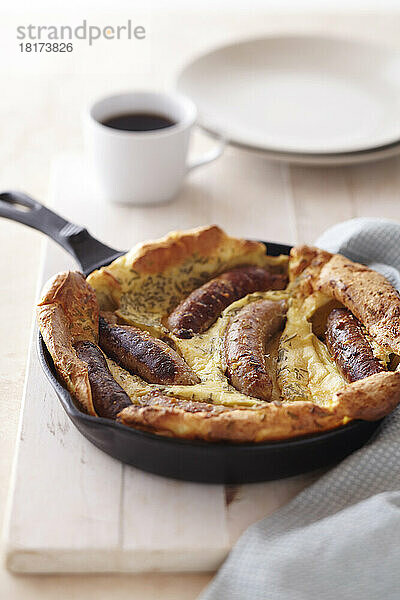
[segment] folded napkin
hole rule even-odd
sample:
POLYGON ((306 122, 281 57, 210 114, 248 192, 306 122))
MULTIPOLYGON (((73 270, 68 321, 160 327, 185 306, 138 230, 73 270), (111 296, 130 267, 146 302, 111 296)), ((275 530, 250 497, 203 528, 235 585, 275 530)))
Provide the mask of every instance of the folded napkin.
MULTIPOLYGON (((372 441, 343 461, 302 492, 292 501, 271 516, 251 526, 241 537, 214 579, 201 596, 202 600, 400 600, 400 412, 398 408, 384 423, 372 441)), ((368 265, 385 275, 400 292, 400 224, 388 220, 361 218, 348 221, 332 227, 316 241, 316 245, 330 251, 342 253, 351 259, 368 265)))

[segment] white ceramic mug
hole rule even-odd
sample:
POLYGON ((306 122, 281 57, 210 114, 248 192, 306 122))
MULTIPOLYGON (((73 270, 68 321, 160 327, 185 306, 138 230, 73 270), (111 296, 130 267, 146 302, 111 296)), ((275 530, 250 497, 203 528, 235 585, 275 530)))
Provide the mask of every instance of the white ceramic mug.
POLYGON ((195 162, 188 162, 187 156, 191 131, 196 121, 197 111, 192 101, 182 95, 172 93, 132 92, 106 97, 92 104, 85 116, 85 139, 91 162, 97 179, 104 195, 110 201, 127 204, 145 204, 165 202, 174 197, 178 191, 187 172, 195 168, 208 163, 219 157, 223 151, 225 143, 221 138, 215 147, 195 162), (160 114, 172 120, 174 124, 163 129, 138 132, 114 129, 102 123, 106 120, 123 114, 141 112, 160 114))

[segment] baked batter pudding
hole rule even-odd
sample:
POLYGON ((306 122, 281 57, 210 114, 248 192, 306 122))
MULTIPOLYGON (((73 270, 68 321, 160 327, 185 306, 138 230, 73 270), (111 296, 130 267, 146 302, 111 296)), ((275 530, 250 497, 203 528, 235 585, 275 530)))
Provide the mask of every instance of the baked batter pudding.
POLYGON ((95 271, 86 278, 79 272, 62 272, 47 283, 38 306, 39 327, 58 373, 80 409, 92 415, 115 419, 126 426, 166 436, 213 441, 256 442, 284 439, 336 428, 354 419, 377 420, 389 413, 400 402, 400 372, 396 370, 400 353, 400 295, 382 275, 345 257, 307 246, 294 248, 289 256, 269 257, 263 243, 231 238, 215 225, 184 232, 174 232, 160 240, 140 244, 108 266, 95 271))

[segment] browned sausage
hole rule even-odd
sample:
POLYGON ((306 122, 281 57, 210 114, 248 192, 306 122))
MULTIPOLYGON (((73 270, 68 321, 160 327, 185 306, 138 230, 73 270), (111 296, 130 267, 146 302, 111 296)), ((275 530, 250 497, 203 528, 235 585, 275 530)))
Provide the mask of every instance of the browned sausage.
POLYGON ((287 308, 286 301, 259 300, 249 304, 240 310, 229 325, 225 337, 225 357, 227 368, 227 376, 233 386, 239 391, 247 395, 266 401, 270 401, 273 387, 271 379, 267 371, 265 356, 265 344, 283 325, 287 308))
POLYGON ((99 323, 99 344, 106 354, 125 369, 140 376, 146 381, 150 383, 170 385, 193 385, 201 381, 179 354, 163 341, 136 327, 110 324, 100 316, 99 323))
POLYGON ((325 341, 329 352, 342 374, 348 382, 353 382, 385 370, 378 359, 374 357, 372 348, 359 322, 349 310, 342 308, 331 310, 327 320, 327 326, 325 336, 325 341))
POLYGON ((121 410, 131 405, 131 401, 129 397, 113 377, 108 367, 105 357, 98 347, 94 343, 87 341, 83 341, 75 344, 75 348, 78 358, 87 364, 89 381, 91 389, 93 404, 96 412, 99 416, 114 419, 121 410))
POLYGON ((287 283, 287 277, 280 274, 273 274, 265 269, 255 266, 247 266, 228 271, 211 280, 195 290, 182 302, 175 308, 168 318, 168 327, 175 335, 181 338, 190 338, 194 335, 206 331, 216 320, 223 310, 233 302, 251 293, 258 291, 276 290, 283 289, 287 283))

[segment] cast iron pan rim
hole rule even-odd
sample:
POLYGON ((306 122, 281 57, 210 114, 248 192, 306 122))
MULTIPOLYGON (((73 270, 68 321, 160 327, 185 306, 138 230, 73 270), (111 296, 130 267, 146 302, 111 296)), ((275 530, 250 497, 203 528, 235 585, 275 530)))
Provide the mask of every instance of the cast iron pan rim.
POLYGON ((54 365, 46 347, 42 336, 39 331, 37 347, 40 362, 47 378, 56 392, 65 411, 71 419, 77 418, 88 423, 113 429, 122 430, 129 435, 154 441, 164 444, 202 448, 212 448, 217 451, 224 451, 228 448, 233 450, 246 449, 253 452, 257 449, 264 450, 270 447, 292 448, 301 447, 305 444, 316 443, 321 440, 326 440, 330 437, 334 437, 340 431, 344 429, 350 433, 352 429, 357 429, 364 422, 360 420, 355 420, 348 424, 320 433, 300 436, 296 438, 278 441, 246 443, 210 442, 199 440, 187 440, 154 434, 129 427, 106 418, 89 415, 79 410, 74 403, 71 395, 60 382, 54 374, 54 365))

